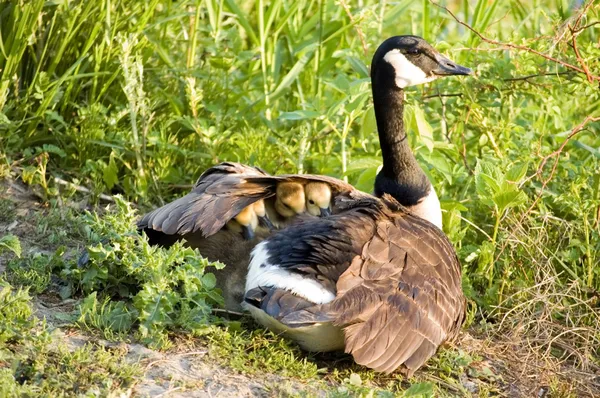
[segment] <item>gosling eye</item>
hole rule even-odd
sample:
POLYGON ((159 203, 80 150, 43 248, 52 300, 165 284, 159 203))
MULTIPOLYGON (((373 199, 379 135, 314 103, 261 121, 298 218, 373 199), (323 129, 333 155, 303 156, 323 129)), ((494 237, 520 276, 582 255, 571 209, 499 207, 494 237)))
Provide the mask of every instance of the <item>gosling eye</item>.
POLYGON ((407 54, 416 55, 420 53, 418 49, 414 48, 410 48, 406 50, 406 52, 407 54))
POLYGON ((313 205, 315 204, 314 200, 310 199, 312 200, 309 200, 309 202, 312 206, 313 205))

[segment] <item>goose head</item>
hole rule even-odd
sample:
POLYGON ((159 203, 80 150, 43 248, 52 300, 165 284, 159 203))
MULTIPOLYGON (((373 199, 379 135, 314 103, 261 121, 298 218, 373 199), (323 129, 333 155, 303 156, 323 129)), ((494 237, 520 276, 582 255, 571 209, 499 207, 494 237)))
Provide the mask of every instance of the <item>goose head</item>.
POLYGON ((371 75, 373 80, 393 82, 394 88, 401 89, 411 86, 427 83, 444 76, 459 75, 468 75, 472 73, 471 69, 457 64, 441 54, 426 41, 420 37, 406 35, 392 37, 384 41, 379 47, 374 55, 371 70, 371 75))
POLYGON ((330 205, 332 194, 330 186, 326 183, 320 182, 309 182, 304 188, 306 199, 306 205, 307 211, 310 215, 325 217, 331 215, 330 205))
POLYGON ((304 213, 306 209, 306 200, 304 188, 302 184, 294 182, 282 182, 277 185, 276 194, 275 209, 279 215, 288 218, 304 213))

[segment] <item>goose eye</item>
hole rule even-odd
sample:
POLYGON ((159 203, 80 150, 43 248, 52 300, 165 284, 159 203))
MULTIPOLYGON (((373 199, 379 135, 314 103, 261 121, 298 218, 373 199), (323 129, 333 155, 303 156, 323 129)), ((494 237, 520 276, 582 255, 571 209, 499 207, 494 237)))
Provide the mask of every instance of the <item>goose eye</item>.
POLYGON ((315 203, 312 199, 308 201, 310 202, 309 203, 312 205, 316 204, 315 203))

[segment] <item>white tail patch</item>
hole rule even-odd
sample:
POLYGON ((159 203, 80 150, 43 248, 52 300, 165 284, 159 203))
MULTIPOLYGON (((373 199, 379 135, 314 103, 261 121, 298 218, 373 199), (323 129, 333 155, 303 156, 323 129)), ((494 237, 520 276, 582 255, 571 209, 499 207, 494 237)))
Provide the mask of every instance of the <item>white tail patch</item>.
POLYGON ((429 194, 420 201, 415 205, 410 207, 410 210, 416 215, 430 222, 435 225, 442 230, 442 216, 440 202, 433 186, 430 186, 429 194))
POLYGON ((252 251, 246 282, 246 292, 254 288, 262 286, 267 287, 273 287, 287 290, 316 304, 324 304, 330 302, 335 298, 335 294, 324 287, 317 281, 289 271, 274 264, 270 264, 268 261, 269 256, 267 246, 267 242, 261 242, 252 251))
POLYGON ((401 53, 399 49, 394 49, 388 52, 387 52, 383 59, 394 67, 395 71, 395 81, 398 88, 403 88, 426 83, 434 80, 438 77, 434 75, 428 77, 422 69, 415 65, 401 53))

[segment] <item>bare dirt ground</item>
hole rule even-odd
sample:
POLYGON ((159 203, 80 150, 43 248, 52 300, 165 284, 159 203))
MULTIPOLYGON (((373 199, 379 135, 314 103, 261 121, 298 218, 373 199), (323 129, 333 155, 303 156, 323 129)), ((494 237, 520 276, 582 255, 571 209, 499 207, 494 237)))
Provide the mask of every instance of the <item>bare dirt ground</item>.
MULTIPOLYGON (((53 332, 54 338, 75 349, 89 342, 123 350, 128 360, 141 366, 143 370, 143 376, 130 392, 130 396, 216 397, 321 396, 328 396, 337 391, 345 391, 338 382, 332 382, 326 376, 310 383, 268 373, 244 374, 216 362, 209 354, 208 346, 196 340, 165 352, 155 351, 136 343, 129 344, 108 342, 74 327, 65 320, 65 314, 71 314, 79 301, 71 299, 63 300, 56 294, 49 293, 34 297, 33 304, 37 317, 45 320, 53 332)), ((516 335, 503 335, 473 327, 463 333, 456 344, 461 355, 470 358, 457 380, 448 381, 435 363, 424 369, 419 378, 437 384, 450 396, 564 397, 600 396, 600 373, 579 370, 568 361, 562 361, 528 347, 528 340, 516 335)), ((0 181, 0 198, 9 199, 13 207, 11 211, 14 215, 7 220, 0 220, 0 236, 10 232, 19 237, 23 246, 23 254, 39 252, 51 253, 54 249, 36 238, 39 227, 36 216, 47 214, 48 209, 28 187, 13 181, 0 181)), ((61 205, 82 210, 87 206, 86 202, 75 203, 69 202, 61 205)), ((4 272, 9 255, 0 255, 0 273, 4 272)), ((68 240, 59 243, 70 246, 72 256, 82 249, 74 246, 68 240)))

